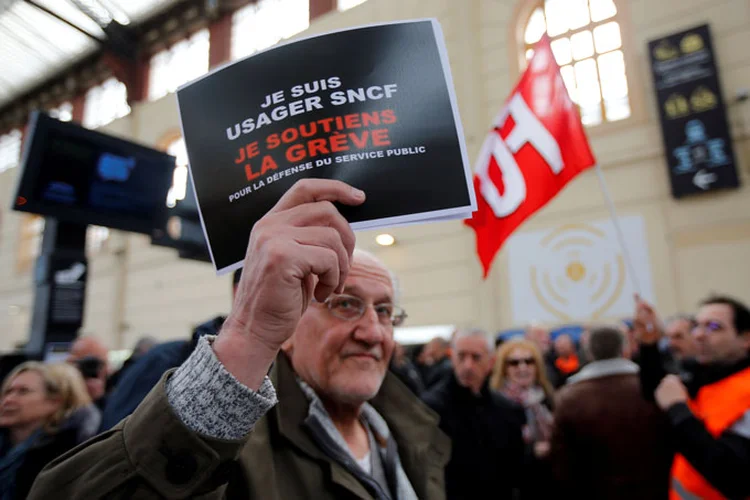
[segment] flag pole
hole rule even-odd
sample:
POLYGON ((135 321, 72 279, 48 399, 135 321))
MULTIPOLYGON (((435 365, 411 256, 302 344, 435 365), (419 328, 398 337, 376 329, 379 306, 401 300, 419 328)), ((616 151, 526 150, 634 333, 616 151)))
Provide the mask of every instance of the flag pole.
POLYGON ((597 163, 595 167, 601 190, 608 207, 616 232, 618 240, 635 287, 636 292, 641 296, 641 290, 632 260, 620 225, 618 215, 616 211, 615 206, 608 189, 600 165, 597 163))

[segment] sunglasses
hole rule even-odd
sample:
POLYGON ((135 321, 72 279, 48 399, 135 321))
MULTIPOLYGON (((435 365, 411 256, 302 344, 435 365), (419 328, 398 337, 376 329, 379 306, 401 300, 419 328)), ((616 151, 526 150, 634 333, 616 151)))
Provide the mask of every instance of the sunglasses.
POLYGON ((509 366, 517 367, 518 366, 522 363, 526 365, 531 366, 535 365, 535 359, 530 357, 531 358, 528 358, 508 359, 507 362, 509 366))

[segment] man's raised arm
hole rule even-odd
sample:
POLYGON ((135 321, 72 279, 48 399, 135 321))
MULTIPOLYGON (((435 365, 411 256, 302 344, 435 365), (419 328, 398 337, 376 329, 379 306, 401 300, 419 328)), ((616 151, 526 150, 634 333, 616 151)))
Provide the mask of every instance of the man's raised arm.
POLYGON ((40 474, 28 498, 33 499, 59 498, 76 499, 126 496, 130 498, 185 498, 200 495, 204 498, 222 498, 226 487, 226 470, 237 457, 254 425, 276 402, 275 390, 266 376, 282 345, 294 332, 311 299, 322 301, 336 290, 342 290, 350 267, 355 241, 353 231, 333 204, 359 205, 366 199, 363 192, 339 181, 308 179, 297 182, 252 229, 242 275, 231 312, 216 339, 203 339, 189 359, 173 373, 164 377, 133 414, 112 430, 97 437, 53 462, 40 474))

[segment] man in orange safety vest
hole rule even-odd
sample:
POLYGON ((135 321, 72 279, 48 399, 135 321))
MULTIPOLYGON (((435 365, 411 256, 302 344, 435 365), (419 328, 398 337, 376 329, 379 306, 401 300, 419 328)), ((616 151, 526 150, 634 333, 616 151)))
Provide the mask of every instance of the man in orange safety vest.
POLYGON ((644 396, 654 399, 661 409, 666 412, 671 423, 673 441, 676 453, 671 474, 670 500, 691 500, 750 499, 750 311, 747 306, 730 297, 712 297, 702 302, 697 315, 693 335, 698 347, 697 357, 682 361, 678 374, 665 374, 658 345, 661 330, 653 308, 638 298, 634 324, 641 343, 640 351, 641 379, 644 396))

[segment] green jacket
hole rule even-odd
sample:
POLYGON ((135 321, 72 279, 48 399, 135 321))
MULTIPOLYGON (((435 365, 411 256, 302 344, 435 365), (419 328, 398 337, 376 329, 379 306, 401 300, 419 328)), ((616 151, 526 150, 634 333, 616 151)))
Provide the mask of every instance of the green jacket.
MULTIPOLYGON (((165 388, 168 372, 132 415, 111 430, 92 439, 51 463, 38 477, 28 498, 32 500, 67 499, 147 499, 156 498, 297 500, 306 498, 325 499, 369 499, 373 498, 356 478, 320 450, 301 426, 308 413, 308 402, 296 381, 294 373, 286 357, 280 354, 270 376, 278 395, 279 403, 258 421, 253 431, 241 441, 227 441, 203 437, 187 428, 175 415, 168 403, 165 388)), ((425 500, 444 499, 444 468, 450 456, 450 440, 439 430, 437 416, 417 399, 394 375, 388 373, 377 396, 370 402, 386 421, 397 444, 402 465, 418 497, 425 500)))

